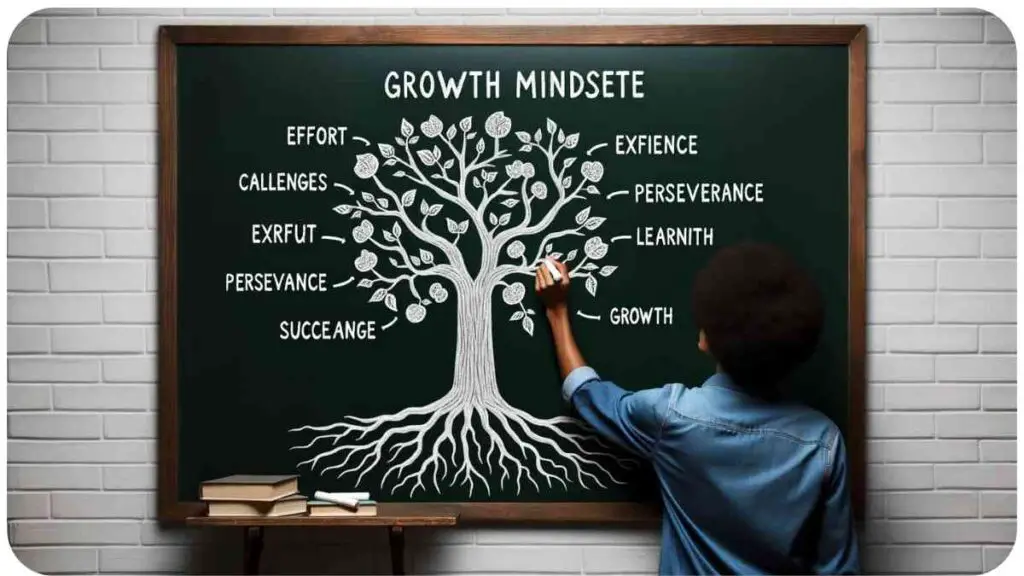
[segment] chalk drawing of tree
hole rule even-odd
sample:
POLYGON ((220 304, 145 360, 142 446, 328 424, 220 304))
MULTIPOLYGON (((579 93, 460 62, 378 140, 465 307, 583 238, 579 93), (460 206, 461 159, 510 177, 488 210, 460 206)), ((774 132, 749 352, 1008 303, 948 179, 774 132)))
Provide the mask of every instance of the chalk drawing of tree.
POLYGON ((333 211, 357 221, 350 234, 361 249, 353 267, 363 276, 356 286, 368 290, 370 299, 414 324, 423 321, 430 307, 455 299, 458 313, 454 378, 449 392, 432 403, 374 417, 346 416, 332 425, 295 427, 291 432, 314 432, 313 440, 292 450, 313 450, 316 454, 298 464, 325 473, 354 474, 357 486, 368 472, 381 466, 383 485, 392 484, 392 493, 401 489, 441 492, 441 482, 468 487, 471 496, 476 484, 490 492, 493 476, 500 474, 499 485, 514 481, 517 495, 524 480, 540 490, 538 483, 604 487, 602 480, 620 483, 602 461, 629 468, 633 463, 612 453, 577 420, 566 416, 542 419, 509 405, 501 396, 496 377, 493 344, 492 298, 497 294, 511 310, 508 320, 533 337, 536 313, 522 304, 536 266, 548 254, 569 263, 571 277, 583 279, 586 290, 595 296, 599 279, 612 275, 617 267, 603 263, 610 246, 597 233, 606 219, 591 214, 586 197, 596 195, 605 170, 601 162, 570 155, 579 146, 579 133, 566 134, 549 118, 543 130, 513 132, 511 119, 499 110, 485 119, 483 136, 473 129, 472 116, 446 127, 434 114, 420 124, 418 135, 413 124, 403 118, 394 144, 378 143, 376 153, 357 154, 353 171, 368 190, 348 188, 351 200, 336 206, 333 211), (469 268, 459 247, 469 241, 480 242, 480 265, 469 268), (551 229, 561 212, 565 221, 575 211, 570 225, 551 229), (503 147, 510 141, 518 148, 519 159, 503 147), (572 241, 577 247, 567 251, 557 248, 572 241), (411 299, 399 302, 405 287, 411 299))

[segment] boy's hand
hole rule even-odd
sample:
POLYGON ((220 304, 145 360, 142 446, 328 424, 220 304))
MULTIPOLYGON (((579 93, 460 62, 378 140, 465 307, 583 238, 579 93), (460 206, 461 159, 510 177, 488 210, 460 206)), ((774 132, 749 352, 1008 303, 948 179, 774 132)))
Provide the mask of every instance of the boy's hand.
POLYGON ((568 266, 553 259, 549 259, 559 272, 561 279, 556 283, 546 265, 542 261, 535 269, 535 290, 547 308, 547 316, 550 324, 561 376, 563 380, 575 369, 586 364, 573 336, 567 302, 570 282, 568 266))
POLYGON ((567 301, 570 281, 568 268, 565 264, 553 259, 549 259, 558 270, 562 279, 557 283, 553 280, 552 276, 544 263, 540 263, 536 268, 535 283, 535 290, 544 303, 548 310, 549 315, 560 315, 567 314, 567 301))

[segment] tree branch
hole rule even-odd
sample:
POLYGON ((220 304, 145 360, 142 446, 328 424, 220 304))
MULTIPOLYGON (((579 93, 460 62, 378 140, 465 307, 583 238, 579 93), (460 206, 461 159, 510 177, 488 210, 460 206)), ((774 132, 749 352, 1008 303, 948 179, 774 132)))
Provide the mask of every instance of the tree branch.
POLYGON ((462 138, 461 152, 455 148, 450 139, 442 134, 441 137, 452 151, 458 164, 459 172, 459 181, 457 184, 457 192, 460 198, 468 201, 466 189, 467 182, 466 155, 466 143, 467 141, 465 132, 460 131, 462 138))
POLYGON ((359 201, 354 204, 341 204, 356 210, 360 210, 374 216, 383 216, 396 218, 403 223, 407 230, 417 238, 425 243, 438 249, 445 255, 451 265, 467 273, 464 261, 459 250, 449 241, 440 236, 419 228, 409 217, 396 193, 382 183, 378 177, 374 175, 373 180, 379 189, 386 194, 397 207, 397 210, 377 209, 365 206, 359 201))
MULTIPOLYGON (((527 263, 525 256, 519 264, 513 265, 508 264, 500 266, 496 269, 494 274, 490 277, 495 280, 499 280, 509 275, 517 273, 531 276, 534 274, 533 269, 541 262, 544 252, 544 247, 547 243, 559 238, 569 236, 585 236, 582 232, 585 226, 581 225, 575 228, 571 228, 558 231, 547 234, 540 243, 537 250, 536 255, 532 262, 527 263)), ((574 276, 576 271, 588 260, 585 255, 569 275, 574 276)))
POLYGON ((532 215, 528 209, 526 216, 519 225, 505 229, 494 237, 493 249, 499 254, 506 243, 512 239, 536 233, 545 229, 552 223, 564 206, 576 198, 586 180, 582 178, 572 193, 567 194, 562 182, 561 173, 555 170, 554 164, 557 155, 565 145, 561 145, 555 150, 550 149, 554 142, 552 138, 548 147, 544 147, 534 143, 530 143, 531 147, 541 152, 546 157, 549 175, 552 179, 552 183, 558 193, 558 199, 539 222, 533 225, 528 224, 532 215))
POLYGON ((465 208, 465 207, 458 197, 446 191, 429 180, 423 173, 415 159, 413 158, 411 150, 406 143, 404 147, 409 161, 401 159, 397 155, 394 157, 397 162, 403 166, 415 172, 415 176, 407 174, 406 177, 412 181, 428 187, 435 191, 441 198, 459 206, 465 208))
MULTIPOLYGON (((464 186, 459 187, 459 196, 452 195, 430 182, 420 169, 410 150, 408 143, 403 145, 409 162, 400 159, 397 161, 415 172, 420 183, 429 187, 444 199, 462 208, 473 222, 480 238, 481 246, 486 246, 489 235, 477 210, 465 197, 463 192, 464 186)), ((462 269, 467 271, 460 252, 457 257, 462 264, 462 269)), ((451 250, 457 252, 453 244, 444 240, 451 250)), ((468 171, 462 175, 463 182, 468 175, 468 171)))
POLYGON ((463 196, 459 183, 451 179, 448 175, 446 170, 443 165, 439 166, 443 180, 451 184, 455 187, 457 191, 458 197, 462 198, 463 196))
MULTIPOLYGON (((483 201, 480 206, 479 211, 480 216, 483 217, 486 213, 486 211, 493 199, 500 196, 507 196, 514 195, 516 191, 510 191, 505 188, 512 178, 507 178, 504 183, 502 183, 500 187, 488 196, 485 189, 485 196, 483 201)), ((525 177, 524 179, 524 187, 525 185, 525 177)))
POLYGON ((412 277, 408 278, 408 282, 411 294, 415 297, 417 301, 423 300, 416 287, 414 282, 415 276, 412 277))
MULTIPOLYGON (((551 224, 563 207, 577 197, 578 193, 585 181, 581 180, 574 191, 566 196, 561 196, 560 198, 545 215, 540 221, 533 225, 525 226, 521 225, 502 231, 495 239, 496 248, 500 250, 506 242, 512 239, 533 234, 545 229, 551 224)), ((558 187, 560 191, 563 190, 559 182, 558 187)))
POLYGON ((488 282, 496 282, 504 278, 513 274, 521 274, 532 277, 534 275, 534 271, 522 264, 516 265, 505 264, 497 267, 488 275, 488 282))
MULTIPOLYGON (((588 258, 585 254, 580 261, 576 265, 569 273, 570 277, 576 277, 581 268, 588 262, 588 258)), ((591 275, 589 273, 583 276, 591 275)))
POLYGON ((527 225, 532 217, 532 206, 533 196, 527 193, 525 185, 522 190, 522 201, 524 205, 524 213, 523 218, 519 226, 527 225))
POLYGON ((395 277, 385 276, 375 269, 371 271, 377 278, 369 280, 369 287, 371 288, 379 283, 384 283, 389 284, 388 291, 392 289, 400 282, 411 277, 409 274, 401 274, 395 277))
POLYGON ((547 234, 541 241, 538 248, 534 262, 535 264, 539 262, 542 256, 544 245, 551 241, 561 237, 570 236, 584 236, 584 234, 580 232, 584 227, 582 224, 577 227, 563 230, 547 234))
MULTIPOLYGON (((535 269, 540 263, 540 256, 531 263, 526 265, 525 261, 518 264, 506 264, 496 267, 493 272, 489 275, 488 281, 497 282, 513 274, 519 274, 532 277, 535 273, 535 269)), ((586 277, 592 275, 588 270, 581 274, 580 272, 584 265, 588 263, 589 259, 585 254, 580 261, 572 269, 569 274, 570 277, 586 277)))
POLYGON ((495 153, 489 158, 483 161, 478 161, 478 160, 482 152, 478 152, 474 159, 467 167, 467 173, 477 169, 485 167, 493 167, 493 162, 509 157, 509 154, 504 150, 498 149, 497 143, 497 139, 495 139, 496 144, 495 147, 495 153))
POLYGON ((388 284, 385 293, 391 293, 400 282, 404 281, 408 281, 410 289, 410 293, 414 296, 417 301, 422 300, 414 282, 415 278, 423 275, 418 274, 402 274, 393 278, 385 276, 376 270, 372 270, 377 279, 370 279, 368 288, 372 288, 379 283, 388 284))
POLYGON ((385 244, 373 238, 369 238, 369 241, 380 249, 391 252, 395 252, 401 256, 403 261, 404 266, 400 266, 397 268, 404 268, 416 273, 421 273, 428 269, 421 268, 414 265, 409 258, 408 253, 404 246, 401 242, 396 240, 396 244, 392 245, 385 244))
POLYGON ((451 266, 447 264, 437 264, 428 269, 420 270, 415 270, 410 273, 402 273, 393 277, 384 275, 374 269, 372 271, 376 278, 370 280, 371 286, 381 282, 388 282, 392 283, 392 288, 399 282, 403 280, 409 280, 420 277, 440 277, 455 282, 458 272, 451 266))

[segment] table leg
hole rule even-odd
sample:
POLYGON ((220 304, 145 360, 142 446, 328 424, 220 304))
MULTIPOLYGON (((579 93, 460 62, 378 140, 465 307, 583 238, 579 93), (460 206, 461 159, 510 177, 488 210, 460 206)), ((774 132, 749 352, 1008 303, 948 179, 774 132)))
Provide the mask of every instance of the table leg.
POLYGON ((263 547, 263 527, 246 527, 243 548, 243 574, 248 575, 255 575, 259 574, 260 559, 263 547))
POLYGON ((392 570, 392 574, 401 575, 405 575, 404 564, 404 531, 402 526, 391 526, 389 530, 389 540, 392 570))

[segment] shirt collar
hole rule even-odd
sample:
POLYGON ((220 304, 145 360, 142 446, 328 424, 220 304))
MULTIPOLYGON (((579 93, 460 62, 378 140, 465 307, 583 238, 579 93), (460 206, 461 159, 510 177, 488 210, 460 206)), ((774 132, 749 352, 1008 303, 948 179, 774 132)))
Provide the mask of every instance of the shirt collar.
POLYGON ((723 388, 739 392, 744 392, 743 388, 738 385, 726 374, 722 372, 717 372, 706 380, 703 384, 706 386, 723 388))
POLYGON ((726 373, 718 372, 710 377, 705 381, 704 385, 708 387, 726 389, 737 393, 747 398, 754 399, 758 401, 776 401, 783 398, 776 393, 758 394, 747 389, 734 382, 726 373))

